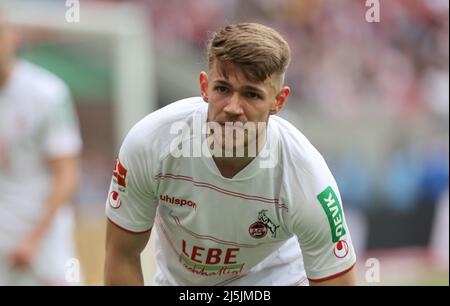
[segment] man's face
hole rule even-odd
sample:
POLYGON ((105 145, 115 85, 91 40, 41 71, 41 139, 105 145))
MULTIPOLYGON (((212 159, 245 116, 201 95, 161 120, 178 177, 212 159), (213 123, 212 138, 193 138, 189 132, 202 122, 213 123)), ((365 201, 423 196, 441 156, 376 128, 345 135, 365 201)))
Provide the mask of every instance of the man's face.
MULTIPOLYGON (((203 98, 209 104, 208 109, 208 122, 216 122, 222 125, 222 137, 229 130, 225 128, 225 123, 234 123, 251 124, 263 126, 267 123, 270 115, 278 113, 283 106, 290 92, 288 86, 277 90, 270 77, 263 82, 255 82, 247 79, 241 69, 237 66, 233 64, 223 64, 216 62, 211 68, 208 75, 204 71, 200 75, 200 85, 203 98), (226 65, 227 76, 222 75, 220 65, 226 65)), ((247 146, 252 139, 246 134, 244 146, 247 146)), ((230 136, 236 140, 236 137, 230 136)))

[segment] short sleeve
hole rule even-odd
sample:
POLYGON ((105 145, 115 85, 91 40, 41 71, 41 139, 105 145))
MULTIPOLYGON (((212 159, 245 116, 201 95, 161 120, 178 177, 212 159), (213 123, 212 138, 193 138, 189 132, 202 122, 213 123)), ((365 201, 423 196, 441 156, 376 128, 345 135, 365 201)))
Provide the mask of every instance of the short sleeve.
POLYGON ((306 272, 309 279, 315 281, 321 281, 331 279, 340 275, 351 269, 355 263, 356 258, 349 231, 345 219, 342 202, 337 185, 328 167, 321 156, 311 164, 298 181, 301 187, 294 200, 294 213, 292 217, 292 230, 297 236, 302 252, 306 272))
POLYGON ((158 201, 154 193, 154 183, 151 168, 151 156, 141 149, 141 144, 128 134, 120 150, 119 156, 116 161, 111 182, 106 205, 106 214, 110 221, 125 230, 130 232, 137 233, 146 232, 152 228, 158 201))

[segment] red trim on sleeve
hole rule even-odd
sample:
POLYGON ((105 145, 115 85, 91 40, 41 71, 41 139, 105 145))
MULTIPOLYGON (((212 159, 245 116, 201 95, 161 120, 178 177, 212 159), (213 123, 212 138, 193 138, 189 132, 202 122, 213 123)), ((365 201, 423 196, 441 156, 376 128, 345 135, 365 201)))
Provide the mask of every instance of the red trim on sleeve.
POLYGON ((352 269, 353 269, 356 263, 354 263, 351 267, 345 270, 334 275, 319 279, 314 279, 308 278, 309 281, 317 282, 321 282, 333 279, 338 277, 342 275, 347 273, 348 272, 352 269))
POLYGON ((144 231, 138 232, 129 230, 124 228, 113 221, 108 217, 107 220, 113 224, 113 225, 122 230, 128 233, 133 234, 141 234, 146 233, 150 231, 151 231, 152 227, 150 227, 150 229, 144 231))

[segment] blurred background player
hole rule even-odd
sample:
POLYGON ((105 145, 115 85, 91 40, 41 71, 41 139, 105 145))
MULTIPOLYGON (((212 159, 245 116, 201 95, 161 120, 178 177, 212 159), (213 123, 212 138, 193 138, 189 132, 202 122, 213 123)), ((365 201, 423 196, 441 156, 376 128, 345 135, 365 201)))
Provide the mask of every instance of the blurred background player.
POLYGON ((56 285, 65 284, 66 263, 74 254, 72 231, 74 226, 72 208, 66 204, 71 200, 76 190, 79 178, 78 159, 82 144, 78 126, 78 120, 74 112, 71 97, 68 89, 62 81, 52 74, 26 61, 16 59, 15 53, 17 37, 15 31, 0 17, 0 285, 56 285))

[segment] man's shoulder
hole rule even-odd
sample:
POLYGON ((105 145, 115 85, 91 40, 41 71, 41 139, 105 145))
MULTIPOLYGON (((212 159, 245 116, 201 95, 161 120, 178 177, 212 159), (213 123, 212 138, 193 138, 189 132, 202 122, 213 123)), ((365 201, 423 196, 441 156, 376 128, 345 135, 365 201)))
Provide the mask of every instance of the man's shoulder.
POLYGON ((21 85, 27 88, 27 92, 35 98, 40 98, 44 101, 57 101, 68 96, 70 91, 69 88, 63 80, 55 74, 44 68, 25 60, 18 60, 16 68, 18 73, 18 78, 21 85))
POLYGON ((178 126, 183 125, 190 126, 193 117, 197 112, 200 116, 204 112, 206 103, 199 97, 194 97, 176 101, 149 114, 139 121, 131 128, 124 141, 123 146, 128 152, 130 149, 155 153, 158 152, 159 158, 169 151, 171 142, 180 134, 178 126))
POLYGON ((152 112, 136 123, 130 131, 131 134, 143 134, 147 136, 154 135, 156 136, 165 131, 170 131, 171 126, 179 122, 183 123, 186 122, 186 124, 197 111, 200 115, 205 103, 200 97, 195 97, 193 98, 189 98, 176 101, 152 112))
POLYGON ((280 162, 280 169, 282 169, 282 181, 283 189, 287 193, 284 195, 288 198, 287 205, 295 211, 314 200, 316 196, 328 186, 335 186, 334 179, 323 156, 307 138, 296 128, 284 119, 277 118, 273 120, 280 124, 276 126, 279 133, 280 162))
POLYGON ((293 125, 286 120, 280 117, 273 116, 272 129, 275 130, 278 140, 283 172, 287 175, 299 176, 304 178, 318 175, 326 168, 328 167, 322 155, 303 133, 293 125))
POLYGON ((190 97, 173 102, 149 114, 147 117, 158 117, 162 120, 167 120, 171 122, 174 121, 186 118, 189 115, 202 110, 206 108, 207 104, 203 100, 201 97, 190 97))
POLYGON ((288 121, 278 116, 272 116, 271 118, 272 122, 271 123, 276 134, 279 139, 280 144, 282 150, 292 158, 302 158, 300 159, 316 158, 321 155, 315 147, 309 140, 301 131, 288 121))

